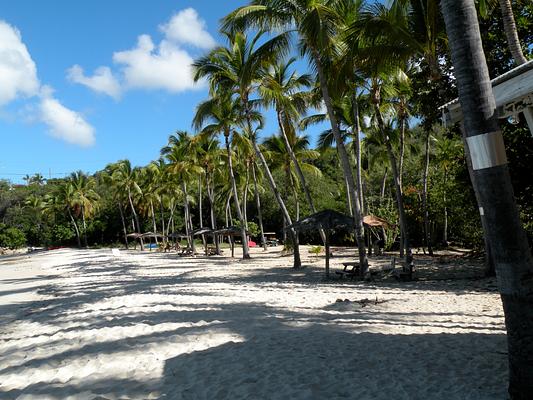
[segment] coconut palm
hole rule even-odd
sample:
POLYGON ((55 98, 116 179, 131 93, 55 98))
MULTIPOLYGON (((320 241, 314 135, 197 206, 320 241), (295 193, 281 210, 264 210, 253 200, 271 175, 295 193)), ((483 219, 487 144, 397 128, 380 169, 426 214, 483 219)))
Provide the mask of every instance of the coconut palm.
POLYGON ((188 187, 189 183, 192 182, 197 175, 202 173, 202 169, 197 165, 196 158, 196 148, 191 136, 185 131, 179 131, 169 137, 168 145, 161 150, 161 154, 165 157, 169 164, 168 167, 169 171, 177 181, 181 182, 181 187, 184 199, 184 213, 185 229, 188 240, 188 244, 194 254, 195 251, 194 238, 192 234, 193 229, 192 218, 190 207, 190 199, 188 187))
MULTIPOLYGON (((142 192, 139 183, 139 170, 136 168, 132 168, 130 161, 126 159, 117 162, 112 174, 112 179, 118 184, 117 189, 127 194, 128 201, 134 218, 135 223, 134 230, 136 229, 138 234, 142 234, 142 229, 140 225, 139 218, 133 202, 133 196, 142 192)), ((140 238, 141 250, 144 250, 143 238, 140 238)))
POLYGON ((508 167, 504 156, 505 152, 495 111, 496 107, 487 66, 482 47, 474 0, 441 0, 441 6, 445 21, 459 94, 459 99, 464 117, 464 134, 470 146, 476 146, 477 142, 495 144, 503 154, 501 158, 490 157, 486 165, 473 158, 471 174, 476 178, 472 182, 477 186, 480 211, 485 215, 486 231, 494 260, 505 316, 507 332, 509 363, 509 393, 512 400, 529 399, 533 389, 533 259, 519 215, 514 196, 508 167))
POLYGON ((252 0, 250 5, 241 7, 237 9, 224 18, 223 23, 224 28, 237 27, 243 28, 253 26, 263 29, 280 29, 286 31, 297 30, 299 37, 299 47, 304 54, 308 55, 310 60, 318 75, 318 80, 325 105, 337 146, 343 172, 348 185, 354 211, 357 238, 359 249, 359 255, 362 271, 366 271, 368 263, 364 246, 363 227, 359 198, 356 193, 355 182, 347 153, 334 110, 327 77, 329 73, 328 66, 336 50, 335 35, 340 17, 335 6, 341 3, 324 0, 252 0))
POLYGON ((123 230, 124 237, 126 249, 130 248, 129 247, 126 224, 125 219, 123 205, 125 199, 124 194, 119 188, 119 183, 116 179, 116 175, 113 175, 114 170, 117 168, 117 164, 109 164, 102 172, 98 174, 98 177, 104 185, 108 187, 112 191, 113 195, 112 194, 113 199, 117 204, 119 210, 119 214, 121 218, 121 222, 123 230))
MULTIPOLYGON (((257 101, 250 99, 262 77, 264 65, 277 57, 282 56, 288 45, 288 37, 284 34, 279 35, 258 46, 258 42, 262 36, 262 32, 257 33, 250 41, 243 32, 235 31, 225 32, 229 42, 229 47, 217 47, 206 56, 196 61, 193 66, 196 72, 195 79, 208 77, 212 89, 225 90, 229 92, 229 96, 234 97, 243 116, 242 121, 247 132, 252 133, 256 132, 252 125, 255 121, 260 123, 254 110, 257 101)), ((264 157, 256 140, 252 137, 251 141, 255 152, 262 164, 271 188, 283 214, 287 221, 292 221, 264 157)), ((292 228, 290 232, 293 239, 294 249, 294 267, 299 268, 301 264, 299 253, 299 249, 296 232, 292 228)), ((233 197, 238 197, 236 188, 233 197)))
MULTIPOLYGON (((237 188, 233 166, 233 155, 231 143, 233 136, 235 127, 242 123, 242 117, 239 106, 238 101, 231 98, 231 94, 226 91, 221 91, 209 99, 199 104, 193 122, 193 126, 197 129, 202 129, 200 135, 211 138, 215 135, 222 133, 224 135, 227 158, 228 173, 230 178, 231 188, 236 209, 241 228, 243 255, 244 260, 250 258, 249 250, 243 214, 240 203, 237 188)), ((202 67, 197 61, 197 69, 202 67)))
POLYGON ((87 226, 86 221, 95 211, 98 205, 98 201, 100 197, 95 190, 96 183, 93 177, 90 177, 80 171, 78 171, 71 174, 70 179, 73 189, 73 197, 74 203, 82 217, 84 243, 84 247, 88 247, 87 238, 87 226))

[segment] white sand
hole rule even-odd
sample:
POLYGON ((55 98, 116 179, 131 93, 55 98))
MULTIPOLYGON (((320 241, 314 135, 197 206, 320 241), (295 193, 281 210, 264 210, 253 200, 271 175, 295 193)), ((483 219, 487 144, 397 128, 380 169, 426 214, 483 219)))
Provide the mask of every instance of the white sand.
MULTIPOLYGON (((0 399, 437 399, 504 399, 506 395, 506 345, 502 308, 492 280, 426 281, 410 283, 322 282, 322 260, 304 254, 305 270, 292 271, 290 259, 271 249, 267 254, 254 248, 252 261, 233 261, 225 257, 181 258, 174 254, 123 252, 117 258, 108 250, 62 250, 0 259, 0 399), (376 298, 384 303, 363 305, 356 301, 376 298)), ((334 257, 332 269, 350 258, 334 257)), ((437 268, 453 271, 455 266, 443 264, 437 268)))

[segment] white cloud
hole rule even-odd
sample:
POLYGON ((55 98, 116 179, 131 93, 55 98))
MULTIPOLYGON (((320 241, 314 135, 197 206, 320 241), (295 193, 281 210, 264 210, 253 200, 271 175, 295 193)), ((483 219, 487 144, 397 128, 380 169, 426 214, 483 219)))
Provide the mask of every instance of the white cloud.
POLYGON ((125 91, 129 89, 164 90, 173 93, 177 93, 201 88, 205 86, 205 81, 195 83, 193 79, 192 63, 195 57, 181 46, 186 45, 191 45, 199 49, 208 49, 216 45, 215 39, 207 32, 205 23, 193 8, 187 8, 173 15, 167 23, 159 26, 160 31, 164 34, 164 38, 158 43, 154 43, 151 36, 146 34, 140 35, 134 48, 122 51, 118 51, 113 54, 113 61, 118 67, 115 74, 107 67, 101 67, 96 70, 93 76, 86 76, 79 65, 75 65, 68 70, 68 78, 72 81, 86 86, 97 92, 104 93, 116 99, 125 91))
POLYGON ((206 24, 204 20, 200 19, 198 13, 192 8, 187 8, 172 16, 172 17, 168 23, 160 26, 160 30, 164 33, 167 39, 174 42, 184 44, 189 44, 200 48, 207 49, 214 47, 216 43, 212 36, 206 31, 206 24))
POLYGON ((55 137, 80 146, 87 147, 93 145, 95 141, 94 129, 79 113, 69 109, 62 105, 58 100, 47 94, 41 98, 41 101, 39 106, 40 118, 49 127, 51 135, 55 137))
POLYGON ((75 65, 68 69, 68 79, 73 82, 81 84, 88 87, 97 92, 106 94, 116 99, 120 98, 121 91, 120 84, 111 71, 110 68, 105 66, 97 68, 92 76, 85 76, 82 67, 75 65))
POLYGON ((21 96, 26 96, 30 97, 37 94, 40 84, 37 75, 36 66, 21 38, 20 32, 14 27, 5 22, 0 20, 0 106, 4 105, 16 99, 21 96))
POLYGON ((124 66, 122 70, 126 84, 130 88, 155 89, 162 89, 175 93, 193 89, 198 87, 193 80, 192 65, 193 59, 186 51, 181 49, 169 41, 164 40, 156 47, 149 35, 139 35, 137 46, 133 49, 114 53, 113 61, 124 66))

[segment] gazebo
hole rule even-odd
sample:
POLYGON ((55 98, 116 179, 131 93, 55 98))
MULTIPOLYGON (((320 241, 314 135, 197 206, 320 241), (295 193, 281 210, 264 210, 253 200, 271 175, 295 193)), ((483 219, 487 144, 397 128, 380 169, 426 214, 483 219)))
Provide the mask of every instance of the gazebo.
POLYGON ((329 277, 329 266, 330 248, 329 239, 331 230, 339 228, 353 228, 355 225, 353 217, 346 215, 330 209, 326 209, 299 220, 284 229, 289 229, 293 228, 298 231, 315 230, 323 229, 325 233, 325 268, 326 276, 329 277))
POLYGON ((157 242, 157 238, 165 239, 164 238, 166 237, 164 235, 152 232, 147 232, 142 234, 139 236, 143 239, 148 238, 150 242, 150 246, 149 248, 150 252, 152 249, 151 245, 152 243, 152 239, 156 239, 157 242))
MULTIPOLYGON (((499 119, 509 119, 511 123, 518 123, 519 115, 521 112, 526 120, 532 135, 533 135, 533 59, 495 78, 491 82, 496 105, 496 114, 499 119)), ((439 107, 443 114, 442 120, 444 124, 453 124, 459 122, 463 119, 463 115, 458 98, 457 98, 439 107)))
MULTIPOLYGON (((241 230, 242 229, 236 226, 228 226, 230 227, 226 227, 213 231, 212 233, 216 235, 227 236, 230 238, 231 256, 233 259, 234 255, 234 243, 232 239, 233 237, 238 236, 242 236, 241 230)), ((243 241, 248 239, 246 238, 241 238, 243 241)), ((245 233, 248 235, 248 232, 245 233)))
MULTIPOLYGON (((194 236, 204 235, 208 234, 213 235, 213 241, 214 239, 215 234, 214 231, 212 229, 205 227, 201 227, 191 232, 191 235, 194 239, 194 236)), ((206 244, 204 251, 205 249, 205 255, 208 256, 208 248, 206 244)), ((204 243, 205 245, 205 240, 204 243)))

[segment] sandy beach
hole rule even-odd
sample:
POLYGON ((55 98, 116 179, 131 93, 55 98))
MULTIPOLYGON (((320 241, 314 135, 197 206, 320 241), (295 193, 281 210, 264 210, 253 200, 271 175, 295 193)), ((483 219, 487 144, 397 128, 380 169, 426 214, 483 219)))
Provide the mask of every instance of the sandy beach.
MULTIPOLYGON (((431 262, 419 256, 416 260, 421 280, 408 283, 389 281, 363 282, 323 280, 323 258, 303 252, 304 269, 293 271, 291 257, 280 257, 280 247, 265 252, 253 248, 251 260, 244 261, 227 257, 182 257, 169 253, 122 251, 115 257, 110 250, 59 250, 0 258, 0 399, 407 399, 506 399, 507 351, 502 308, 494 279, 472 279, 480 271, 479 261, 435 259, 431 262)), ((335 250, 332 271, 351 258, 348 250, 335 250)), ((388 257, 371 258, 371 265, 388 262, 388 257)))

